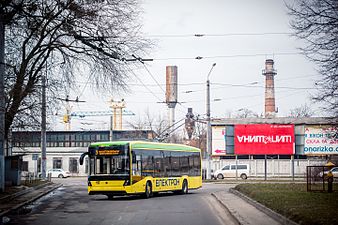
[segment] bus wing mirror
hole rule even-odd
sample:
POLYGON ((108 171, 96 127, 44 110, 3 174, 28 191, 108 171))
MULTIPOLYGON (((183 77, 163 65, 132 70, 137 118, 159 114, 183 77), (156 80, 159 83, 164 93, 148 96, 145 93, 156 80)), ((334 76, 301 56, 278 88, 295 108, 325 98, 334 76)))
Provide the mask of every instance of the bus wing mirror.
POLYGON ((80 156, 79 163, 81 165, 83 165, 83 161, 85 157, 85 156, 89 154, 87 151, 86 153, 84 153, 80 156))

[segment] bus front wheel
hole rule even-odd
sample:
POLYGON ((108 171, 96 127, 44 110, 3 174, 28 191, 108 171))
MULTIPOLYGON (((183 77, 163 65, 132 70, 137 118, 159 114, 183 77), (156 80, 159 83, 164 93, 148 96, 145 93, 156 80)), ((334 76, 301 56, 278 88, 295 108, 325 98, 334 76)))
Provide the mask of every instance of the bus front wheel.
POLYGON ((149 198, 152 196, 152 186, 150 182, 148 181, 146 184, 144 197, 148 199, 149 198))
POLYGON ((184 180, 182 186, 181 194, 187 194, 188 192, 188 184, 186 180, 184 180))

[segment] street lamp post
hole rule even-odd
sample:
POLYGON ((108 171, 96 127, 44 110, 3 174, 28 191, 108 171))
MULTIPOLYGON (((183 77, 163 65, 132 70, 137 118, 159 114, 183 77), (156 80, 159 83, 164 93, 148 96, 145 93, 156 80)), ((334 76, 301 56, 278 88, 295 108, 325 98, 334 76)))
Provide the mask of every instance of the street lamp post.
POLYGON ((212 141, 211 137, 212 133, 211 129, 210 112, 210 84, 209 77, 213 69, 216 65, 214 62, 207 76, 207 80, 206 85, 207 85, 206 102, 206 106, 207 132, 207 146, 206 158, 207 164, 206 175, 206 179, 210 179, 211 177, 211 163, 212 145, 212 141))

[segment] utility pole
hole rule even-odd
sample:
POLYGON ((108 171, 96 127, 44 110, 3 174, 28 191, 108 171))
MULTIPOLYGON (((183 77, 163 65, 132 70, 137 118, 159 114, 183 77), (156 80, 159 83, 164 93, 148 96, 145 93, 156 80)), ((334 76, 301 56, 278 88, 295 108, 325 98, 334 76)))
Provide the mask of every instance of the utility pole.
MULTIPOLYGON (((42 109, 41 128, 41 177, 42 179, 46 179, 46 76, 42 75, 42 109)), ((47 65, 46 67, 46 75, 47 73, 47 65)))
POLYGON ((212 142, 212 133, 211 129, 210 112, 210 84, 209 77, 213 69, 216 65, 216 63, 214 63, 211 68, 207 76, 207 83, 206 81, 207 88, 206 99, 206 103, 207 129, 207 152, 206 156, 207 166, 206 175, 206 179, 210 179, 211 177, 211 166, 212 142))
POLYGON ((5 67, 4 65, 5 61, 4 57, 5 49, 5 36, 4 13, 0 11, 0 193, 5 191, 5 156, 4 158, 5 152, 4 145, 5 139, 5 135, 4 137, 5 131, 5 100, 4 83, 5 67))

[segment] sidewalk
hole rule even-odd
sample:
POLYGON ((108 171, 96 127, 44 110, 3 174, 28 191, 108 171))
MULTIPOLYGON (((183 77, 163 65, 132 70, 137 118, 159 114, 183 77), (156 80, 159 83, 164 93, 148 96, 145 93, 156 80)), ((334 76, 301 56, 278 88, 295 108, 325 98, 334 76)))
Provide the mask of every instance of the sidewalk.
POLYGON ((1 225, 2 217, 4 216, 12 211, 14 211, 18 209, 23 206, 28 204, 43 196, 61 186, 63 185, 61 184, 56 184, 49 182, 44 184, 37 186, 21 190, 21 191, 6 195, 1 197, 0 200, 0 223, 1 225))
POLYGON ((233 217, 233 218, 238 224, 245 225, 275 225, 286 224, 294 225, 298 224, 289 220, 283 216, 267 208, 261 204, 247 197, 232 188, 228 191, 220 191, 212 193, 212 194, 224 207, 233 217))

